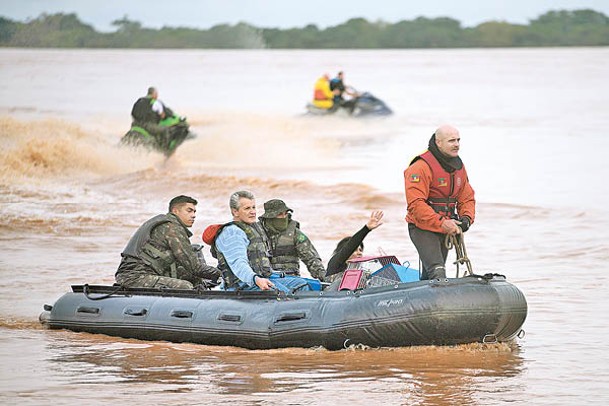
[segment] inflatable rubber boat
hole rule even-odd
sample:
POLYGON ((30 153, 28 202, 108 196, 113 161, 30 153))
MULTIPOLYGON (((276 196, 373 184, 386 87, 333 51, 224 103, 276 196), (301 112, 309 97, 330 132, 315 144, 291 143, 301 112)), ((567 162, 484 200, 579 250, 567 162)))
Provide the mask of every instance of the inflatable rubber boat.
POLYGON ((527 305, 524 294, 501 275, 493 274, 420 281, 408 281, 408 273, 391 263, 372 273, 359 269, 348 269, 341 278, 324 290, 289 293, 270 291, 172 290, 80 285, 75 285, 52 305, 47 305, 39 320, 47 327, 145 340, 160 340, 261 349, 321 346, 333 351, 358 344, 373 347, 395 347, 419 345, 450 345, 480 342, 507 342, 522 334, 521 328, 527 316, 527 305))

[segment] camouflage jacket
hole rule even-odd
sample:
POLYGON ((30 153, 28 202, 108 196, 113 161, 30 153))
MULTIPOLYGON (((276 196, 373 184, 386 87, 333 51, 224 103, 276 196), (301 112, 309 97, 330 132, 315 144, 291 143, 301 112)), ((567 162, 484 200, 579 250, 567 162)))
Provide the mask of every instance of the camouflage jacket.
POLYGON ((126 248, 122 254, 123 258, 119 267, 117 273, 149 273, 186 280, 196 285, 200 283, 202 278, 216 281, 220 274, 218 270, 200 260, 189 239, 193 235, 176 216, 171 214, 158 216, 148 221, 156 221, 149 233, 144 230, 146 223, 136 232, 132 240, 139 237, 143 240, 139 248, 131 249, 126 248))

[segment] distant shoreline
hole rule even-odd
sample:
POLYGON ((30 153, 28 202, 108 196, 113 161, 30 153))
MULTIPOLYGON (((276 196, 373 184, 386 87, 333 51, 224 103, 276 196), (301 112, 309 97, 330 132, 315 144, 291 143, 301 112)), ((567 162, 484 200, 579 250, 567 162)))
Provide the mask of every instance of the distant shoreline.
POLYGON ((379 21, 370 22, 362 18, 351 19, 342 24, 322 29, 314 25, 290 29, 260 28, 244 23, 233 25, 221 24, 206 30, 180 27, 146 28, 141 23, 124 18, 111 23, 117 28, 115 32, 98 32, 92 26, 82 22, 76 14, 43 14, 37 18, 26 22, 18 22, 0 16, 0 47, 21 48, 144 49, 312 49, 356 49, 363 50, 400 49, 568 47, 597 46, 609 46, 609 17, 591 9, 569 11, 550 11, 524 25, 497 21, 484 22, 474 27, 463 28, 459 21, 446 17, 432 19, 423 17, 391 23, 379 21))

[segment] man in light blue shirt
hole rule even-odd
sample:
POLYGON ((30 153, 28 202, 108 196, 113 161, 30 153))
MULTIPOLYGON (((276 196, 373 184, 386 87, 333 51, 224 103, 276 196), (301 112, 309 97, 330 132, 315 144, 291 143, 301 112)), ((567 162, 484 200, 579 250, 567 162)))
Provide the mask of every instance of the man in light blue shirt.
POLYGON ((223 226, 218 232, 214 245, 218 260, 218 267, 222 273, 224 281, 224 288, 228 290, 240 289, 245 290, 268 290, 275 289, 287 292, 293 292, 297 290, 310 290, 308 283, 302 278, 283 275, 272 270, 266 234, 257 222, 255 199, 253 194, 248 191, 239 191, 232 194, 229 201, 229 205, 233 216, 233 221, 223 226))

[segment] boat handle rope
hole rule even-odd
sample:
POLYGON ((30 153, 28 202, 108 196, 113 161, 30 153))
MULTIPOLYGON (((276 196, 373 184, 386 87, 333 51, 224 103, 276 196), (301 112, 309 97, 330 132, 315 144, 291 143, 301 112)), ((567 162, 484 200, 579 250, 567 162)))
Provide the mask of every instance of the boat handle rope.
POLYGON ((123 285, 118 285, 114 290, 109 293, 105 295, 96 297, 90 296, 90 288, 88 284, 84 284, 83 287, 83 294, 90 300, 102 300, 108 298, 112 296, 122 289, 123 289, 123 285))
POLYGON ((487 334, 483 337, 482 342, 482 343, 487 344, 493 344, 498 342, 497 338, 495 334, 487 334))
POLYGON ((459 264, 465 264, 468 269, 464 272, 464 276, 473 275, 473 272, 471 262, 467 255, 466 249, 464 241, 464 237, 463 233, 459 227, 459 233, 452 235, 446 234, 445 240, 445 244, 446 248, 450 251, 454 247, 456 254, 456 261, 452 263, 456 265, 456 278, 459 278, 459 264))

